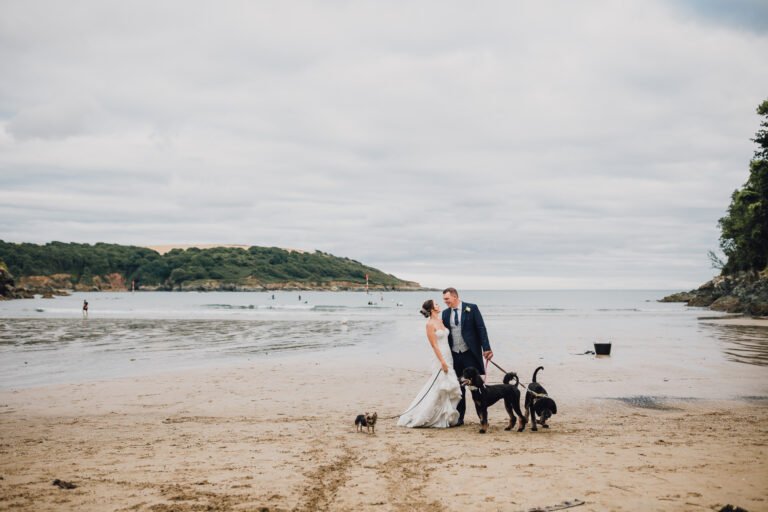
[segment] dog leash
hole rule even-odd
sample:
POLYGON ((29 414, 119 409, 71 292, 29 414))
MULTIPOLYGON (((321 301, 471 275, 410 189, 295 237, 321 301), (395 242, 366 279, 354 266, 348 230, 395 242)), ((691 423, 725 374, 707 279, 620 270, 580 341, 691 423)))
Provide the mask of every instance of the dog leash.
POLYGON ((510 373, 508 372, 493 361, 487 359, 486 362, 486 369, 488 364, 489 363, 494 365, 494 366, 505 374, 510 373))
POLYGON ((384 420, 394 419, 404 415, 412 410, 422 402, 426 397, 442 371, 444 371, 441 369, 437 371, 437 372, 432 382, 429 387, 421 398, 412 406, 407 410, 400 414, 394 416, 382 418, 384 420))
MULTIPOLYGON (((432 382, 429 387, 421 398, 412 406, 407 410, 400 414, 393 416, 382 418, 382 420, 386 420, 398 418, 404 415, 412 410, 422 402, 426 397, 442 371, 444 371, 441 369, 437 371, 437 372, 432 382)), ((486 366, 485 364, 486 371, 487 375, 487 368, 488 362, 493 362, 486 359, 486 366)), ((505 371, 499 367, 494 363, 492 364, 496 365, 500 370, 505 371)))
MULTIPOLYGON (((518 384, 522 386, 524 388, 529 392, 533 394, 536 398, 547 397, 549 396, 545 394, 540 394, 532 391, 523 383, 518 380, 518 384)), ((486 374, 487 372, 487 364, 488 362, 492 364, 506 375, 508 372, 491 360, 487 360, 486 367, 486 374)))
MULTIPOLYGON (((398 418, 404 415, 412 410, 422 402, 426 397, 442 371, 440 368, 437 372, 432 382, 427 390, 421 398, 411 407, 407 410, 400 414, 393 416, 382 418, 382 420, 386 420, 398 418)), ((500 367, 491 361, 486 359, 485 368, 487 378, 487 368, 489 362, 493 364, 502 371, 506 374, 506 372, 500 367)))
MULTIPOLYGON (((407 410, 397 415, 388 417, 382 418, 382 420, 386 420, 398 418, 411 411, 423 401, 426 397, 438 378, 443 369, 439 369, 429 387, 421 398, 412 406, 407 410)), ((485 369, 486 371, 486 379, 487 377, 487 373, 488 363, 492 364, 501 371, 505 374, 509 373, 497 364, 491 360, 486 359, 485 369)), ((546 395, 542 395, 529 390, 525 384, 521 383, 518 378, 518 383, 522 386, 527 390, 532 393, 537 397, 548 396, 546 395)))

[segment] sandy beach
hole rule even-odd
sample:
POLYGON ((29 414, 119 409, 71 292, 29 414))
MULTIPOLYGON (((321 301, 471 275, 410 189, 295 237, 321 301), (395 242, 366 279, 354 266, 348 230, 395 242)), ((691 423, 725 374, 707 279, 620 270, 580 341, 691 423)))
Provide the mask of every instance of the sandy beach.
POLYGON ((704 322, 719 325, 739 326, 746 327, 757 327, 768 328, 768 318, 762 317, 754 317, 735 315, 733 316, 727 316, 723 318, 709 317, 702 317, 700 321, 704 322))
MULTIPOLYGON (((457 510, 518 511, 579 498, 587 503, 573 510, 717 510, 725 504, 736 504, 750 511, 768 510, 765 491, 768 480, 768 397, 755 396, 732 400, 634 398, 628 399, 587 398, 560 391, 558 413, 548 431, 504 432, 504 408, 498 404, 491 409, 491 432, 480 436, 474 415, 464 427, 442 430, 398 429, 394 419, 380 419, 375 434, 355 433, 354 415, 375 408, 381 417, 395 415, 429 375, 423 372, 370 363, 300 359, 266 360, 240 367, 167 373, 150 377, 0 391, 0 510, 154 511, 243 510, 457 510), (78 487, 67 491, 52 485, 54 478, 72 482, 78 487)), ((549 389, 563 389, 564 382, 554 381, 549 389)))
POLYGON ((0 0, 0 486, 0 512, 768 512, 768 0, 607 0, 527 2, 241 1, 237 2, 0 0), (357 429, 355 419, 376 412, 375 429, 357 429), (397 424, 446 425, 451 428, 405 428, 397 424))

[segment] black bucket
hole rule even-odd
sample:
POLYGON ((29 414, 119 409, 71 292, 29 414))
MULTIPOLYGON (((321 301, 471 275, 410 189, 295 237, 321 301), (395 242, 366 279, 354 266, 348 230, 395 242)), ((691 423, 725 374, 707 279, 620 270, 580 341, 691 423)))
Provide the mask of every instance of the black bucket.
POLYGON ((595 341, 594 346, 596 355, 610 355, 611 349, 611 342, 599 343, 595 341))

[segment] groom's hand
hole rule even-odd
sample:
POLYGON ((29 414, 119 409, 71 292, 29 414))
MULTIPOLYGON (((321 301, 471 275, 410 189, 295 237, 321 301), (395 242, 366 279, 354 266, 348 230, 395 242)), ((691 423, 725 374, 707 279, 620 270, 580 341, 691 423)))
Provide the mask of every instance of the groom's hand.
POLYGON ((492 349, 487 351, 484 351, 483 354, 486 360, 489 361, 492 359, 493 355, 492 349))

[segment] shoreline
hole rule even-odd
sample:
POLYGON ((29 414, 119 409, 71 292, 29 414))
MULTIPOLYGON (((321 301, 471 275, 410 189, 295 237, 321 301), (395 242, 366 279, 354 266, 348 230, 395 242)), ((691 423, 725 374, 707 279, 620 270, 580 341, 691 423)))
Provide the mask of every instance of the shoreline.
POLYGON ((768 317, 752 317, 744 315, 730 315, 722 317, 698 317, 698 320, 703 323, 707 323, 719 325, 749 327, 757 327, 768 328, 768 317))
POLYGON ((287 292, 319 292, 342 293, 346 292, 359 293, 365 293, 369 291, 373 293, 386 293, 437 292, 441 290, 434 288, 400 288, 384 287, 380 288, 371 286, 368 290, 364 287, 341 287, 335 286, 327 287, 274 287, 259 288, 239 287, 233 284, 233 286, 226 285, 219 288, 188 288, 182 289, 152 288, 141 288, 134 290, 120 288, 116 289, 107 288, 103 289, 75 289, 65 288, 52 290, 32 289, 24 289, 22 295, 16 296, 0 296, 0 301, 19 300, 41 298, 50 299, 69 296, 75 293, 150 293, 158 292, 167 293, 215 293, 219 292, 236 293, 264 293, 287 292))
POLYGON ((476 417, 468 412, 466 426, 452 429, 404 429, 385 417, 400 413, 426 378, 428 372, 389 366, 381 361, 358 358, 350 371, 350 360, 310 358, 262 360, 236 367, 169 372, 148 376, 16 390, 0 390, 0 507, 21 510, 122 510, 157 511, 235 510, 321 510, 432 511, 480 507, 489 511, 525 510, 576 498, 584 500, 583 511, 661 509, 687 510, 714 509, 729 503, 751 510, 768 510, 763 491, 768 472, 764 425, 768 420, 768 397, 757 396, 740 400, 603 398, 579 398, 566 393, 561 382, 544 380, 558 402, 559 414, 553 417, 549 431, 504 432, 505 412, 500 404, 490 408, 491 432, 480 436, 476 417), (355 415, 374 410, 380 415, 375 434, 356 434, 353 422, 355 415), (55 478, 75 483, 78 487, 67 492, 50 484, 55 478))

